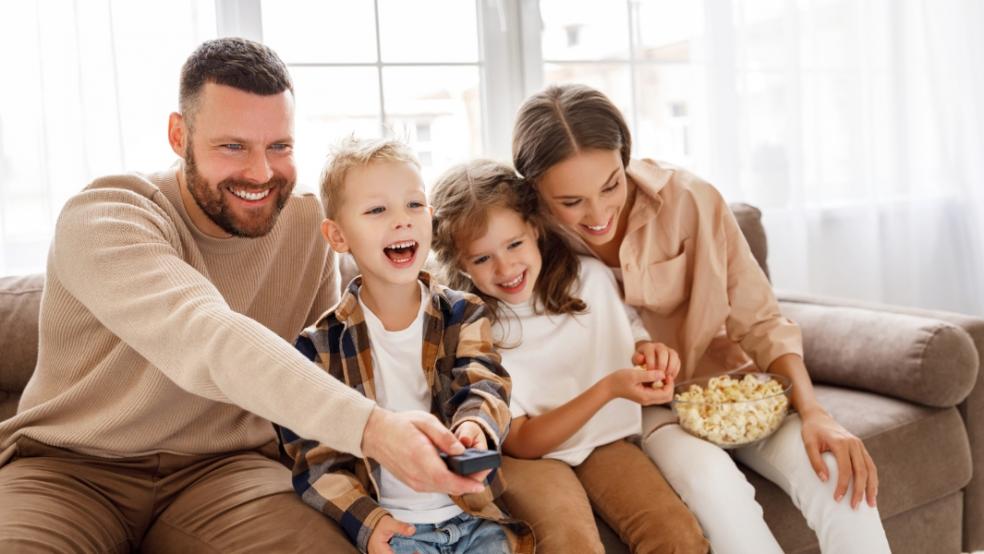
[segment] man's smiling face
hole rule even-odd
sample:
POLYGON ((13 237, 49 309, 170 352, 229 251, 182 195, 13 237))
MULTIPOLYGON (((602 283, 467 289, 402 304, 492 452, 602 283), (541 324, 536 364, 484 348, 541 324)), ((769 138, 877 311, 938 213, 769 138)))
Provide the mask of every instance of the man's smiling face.
POLYGON ((289 199, 296 180, 296 170, 293 158, 293 95, 288 91, 273 95, 258 95, 227 86, 208 83, 203 87, 190 120, 183 120, 186 140, 184 147, 186 192, 194 201, 195 206, 188 206, 193 220, 205 234, 220 236, 260 237, 268 233, 273 227, 281 210, 289 199))

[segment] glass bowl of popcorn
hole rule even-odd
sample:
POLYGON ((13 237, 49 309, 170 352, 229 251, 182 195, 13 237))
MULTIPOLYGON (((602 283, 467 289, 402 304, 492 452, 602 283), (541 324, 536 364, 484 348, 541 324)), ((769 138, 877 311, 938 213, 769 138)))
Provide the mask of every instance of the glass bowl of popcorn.
POLYGON ((786 376, 770 373, 746 373, 716 374, 684 381, 675 386, 672 408, 682 428, 692 434, 726 449, 735 448, 748 445, 768 437, 780 426, 788 411, 791 382, 786 376))

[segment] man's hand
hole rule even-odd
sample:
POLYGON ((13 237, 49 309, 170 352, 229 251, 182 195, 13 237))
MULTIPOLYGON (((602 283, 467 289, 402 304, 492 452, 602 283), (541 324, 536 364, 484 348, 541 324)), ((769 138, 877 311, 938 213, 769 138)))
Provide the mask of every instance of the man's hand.
MULTIPOLYGON (((462 444, 467 448, 472 448, 480 450, 488 450, 487 441, 485 434, 481 427, 473 421, 465 421, 456 429, 455 434, 462 444)), ((467 476, 468 478, 482 483, 486 477, 491 471, 491 469, 475 473, 467 476)))
POLYGON ((362 450, 364 455, 377 461, 401 481, 417 492, 437 492, 454 495, 482 492, 484 486, 470 478, 456 475, 449 470, 435 451, 435 447, 449 454, 455 455, 463 453, 466 447, 433 415, 422 411, 392 412, 376 406, 372 411, 362 436, 362 450))
POLYGON ((385 515, 379 521, 370 536, 368 543, 368 554, 393 554, 393 551, 389 545, 389 541, 396 535, 409 537, 415 533, 415 526, 398 520, 389 515, 385 515))

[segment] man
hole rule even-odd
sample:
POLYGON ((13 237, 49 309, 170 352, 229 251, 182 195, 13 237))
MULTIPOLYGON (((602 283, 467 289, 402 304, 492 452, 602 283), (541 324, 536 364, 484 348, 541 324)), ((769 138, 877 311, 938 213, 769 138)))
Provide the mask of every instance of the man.
POLYGON ((38 367, 24 392, 16 417, 0 423, 0 551, 332 551, 352 551, 346 538, 330 519, 304 505, 292 491, 289 472, 278 463, 272 420, 344 452, 375 459, 416 490, 459 494, 483 490, 480 483, 447 472, 433 446, 457 454, 463 447, 432 415, 390 413, 324 373, 286 342, 338 300, 338 286, 333 257, 317 235, 323 213, 314 195, 291 196, 297 172, 292 158, 294 93, 285 65, 269 48, 243 39, 219 39, 202 44, 188 59, 181 74, 180 111, 169 116, 168 140, 184 163, 157 174, 100 178, 64 205, 51 247, 41 308, 38 367))

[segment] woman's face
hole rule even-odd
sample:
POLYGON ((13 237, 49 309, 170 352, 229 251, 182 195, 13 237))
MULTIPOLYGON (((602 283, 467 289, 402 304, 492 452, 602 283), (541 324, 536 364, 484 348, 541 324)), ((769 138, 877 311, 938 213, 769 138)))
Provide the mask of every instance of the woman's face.
POLYGON ((626 207, 627 189, 625 170, 618 150, 587 149, 583 150, 551 167, 538 182, 539 193, 552 215, 559 221, 574 231, 590 245, 597 246, 607 244, 615 238, 617 226, 626 207))

